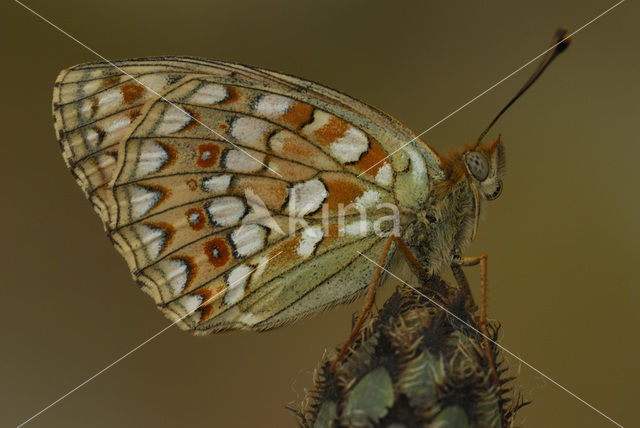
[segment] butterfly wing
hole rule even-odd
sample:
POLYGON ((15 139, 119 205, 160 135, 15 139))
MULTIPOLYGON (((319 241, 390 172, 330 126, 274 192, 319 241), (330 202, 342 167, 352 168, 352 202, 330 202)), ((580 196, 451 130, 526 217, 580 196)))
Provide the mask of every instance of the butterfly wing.
POLYGON ((431 178, 443 176, 439 157, 419 139, 398 150, 415 137, 406 127, 373 107, 318 84, 279 73, 230 63, 169 57, 80 65, 61 72, 54 89, 54 122, 65 161, 102 220, 111 239, 128 264, 132 274, 166 314, 184 328, 206 333, 234 328, 268 329, 356 296, 370 282, 374 266, 359 254, 378 260, 386 239, 380 229, 389 230, 389 212, 380 209, 380 204, 391 204, 406 212, 419 209, 427 198, 431 178), (361 217, 354 204, 367 216, 361 217))

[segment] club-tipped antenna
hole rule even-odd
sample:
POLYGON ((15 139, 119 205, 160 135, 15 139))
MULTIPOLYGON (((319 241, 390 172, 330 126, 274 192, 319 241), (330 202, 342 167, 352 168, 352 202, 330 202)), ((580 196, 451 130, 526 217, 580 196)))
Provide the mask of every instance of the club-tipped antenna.
POLYGON ((571 40, 566 29, 562 27, 557 30, 550 50, 544 56, 536 70, 518 92, 496 116, 478 138, 475 146, 477 147, 481 142, 484 137, 506 110, 535 82, 554 59, 568 47, 571 40))

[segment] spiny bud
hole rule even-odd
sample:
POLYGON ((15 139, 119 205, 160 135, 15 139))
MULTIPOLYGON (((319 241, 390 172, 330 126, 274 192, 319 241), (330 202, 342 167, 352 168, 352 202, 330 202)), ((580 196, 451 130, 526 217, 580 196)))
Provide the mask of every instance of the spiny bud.
MULTIPOLYGON (((324 355, 314 375, 314 387, 308 391, 300 409, 295 411, 303 427, 453 427, 513 427, 516 411, 525 404, 521 398, 513 399, 514 395, 506 384, 514 380, 505 376, 506 368, 496 345, 491 343, 491 350, 500 378, 499 386, 494 382, 474 313, 475 307, 472 298, 459 289, 448 285, 440 279, 430 278, 423 281, 419 290, 448 311, 444 311, 432 302, 408 287, 399 287, 377 315, 368 320, 357 339, 333 373, 330 367, 336 355, 336 350, 324 355)), ((497 340, 499 327, 495 324, 488 326, 493 340, 497 340)))

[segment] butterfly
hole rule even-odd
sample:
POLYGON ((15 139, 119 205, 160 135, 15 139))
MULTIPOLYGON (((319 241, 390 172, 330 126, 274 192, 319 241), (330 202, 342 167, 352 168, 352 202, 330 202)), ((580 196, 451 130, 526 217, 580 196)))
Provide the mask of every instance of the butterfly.
POLYGON ((483 203, 500 195, 505 150, 499 138, 486 145, 478 142, 442 158, 404 125, 379 110, 338 91, 289 75, 241 64, 184 57, 157 57, 77 65, 61 72, 54 85, 53 110, 55 128, 65 162, 102 221, 109 238, 126 261, 135 280, 165 314, 182 328, 200 334, 234 329, 263 330, 274 328, 358 297, 368 290, 369 303, 384 269, 399 250, 422 272, 432 276, 451 266, 460 282, 467 283, 458 267, 483 261, 461 256, 474 236, 483 203))

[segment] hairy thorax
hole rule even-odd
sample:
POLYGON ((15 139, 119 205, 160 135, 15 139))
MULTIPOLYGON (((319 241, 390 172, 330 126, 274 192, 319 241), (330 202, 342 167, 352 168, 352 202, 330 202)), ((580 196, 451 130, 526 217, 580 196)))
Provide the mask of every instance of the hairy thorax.
POLYGON ((422 211, 416 212, 403 230, 403 239, 414 253, 424 268, 431 274, 437 274, 450 265, 454 254, 462 254, 471 241, 477 214, 477 201, 468 181, 464 179, 454 184, 439 183, 448 187, 446 192, 440 191, 437 184, 431 192, 422 211))

